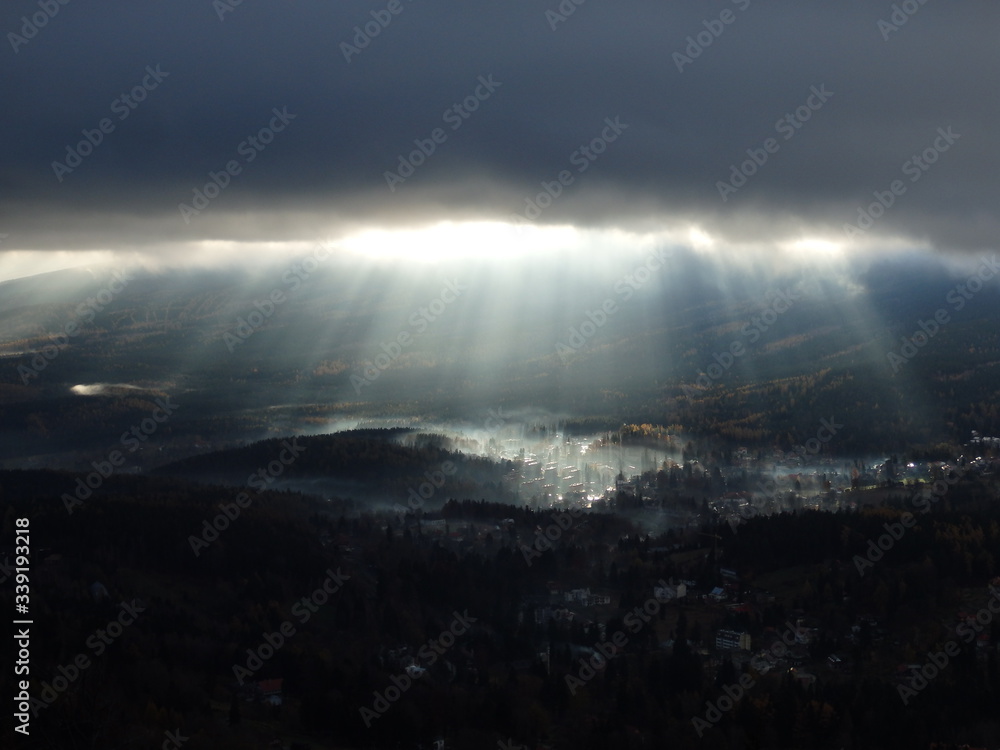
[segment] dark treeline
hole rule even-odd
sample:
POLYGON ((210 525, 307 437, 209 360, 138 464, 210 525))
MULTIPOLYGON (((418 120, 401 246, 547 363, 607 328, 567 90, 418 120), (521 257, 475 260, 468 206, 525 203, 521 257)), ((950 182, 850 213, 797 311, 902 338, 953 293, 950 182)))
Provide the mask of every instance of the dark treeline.
POLYGON ((31 518, 34 633, 31 682, 36 695, 80 652, 93 663, 34 723, 52 747, 162 743, 163 733, 179 727, 193 749, 254 747, 261 734, 341 747, 409 747, 445 736, 450 748, 495 747, 498 739, 530 747, 633 748, 647 747, 924 748, 932 741, 992 741, 999 738, 995 709, 1000 695, 996 623, 987 631, 991 650, 984 655, 965 643, 947 670, 905 706, 892 678, 899 663, 925 663, 927 653, 953 637, 941 623, 985 604, 1000 542, 1000 505, 977 484, 959 484, 862 575, 855 560, 903 511, 889 506, 836 515, 811 512, 750 519, 733 530, 726 525, 647 535, 613 514, 572 514, 469 500, 451 500, 440 515, 349 513, 347 503, 329 503, 290 492, 262 492, 196 556, 190 542, 238 491, 162 477, 114 477, 70 515, 59 498, 74 477, 52 472, 2 472, 0 477, 5 539, 12 539, 14 518, 31 518), (806 613, 824 635, 809 645, 810 657, 821 660, 834 651, 850 658, 848 671, 822 672, 810 687, 781 670, 758 675, 744 698, 700 737, 691 721, 741 676, 731 662, 706 656, 718 626, 742 627, 757 639, 806 613), (665 603, 648 617, 636 619, 658 582, 690 578, 701 591, 722 583, 720 567, 737 570, 740 589, 782 573, 786 591, 741 611, 689 601, 665 603), (284 679, 284 704, 278 708, 246 701, 233 673, 285 622, 296 631, 249 679, 284 679), (474 620, 418 679, 366 726, 362 713, 403 678, 402 648, 415 655, 452 628, 457 614, 474 620), (550 587, 607 593, 611 603, 570 619, 535 617, 546 605, 550 587), (145 610, 100 656, 87 643, 132 599, 145 610), (587 677, 580 659, 619 632, 627 637, 619 655, 574 689, 565 677, 587 677), (322 585, 330 570, 349 577, 304 623, 296 605, 322 585), (854 644, 841 636, 862 616, 876 617, 884 634, 865 627, 854 644), (562 530, 550 546, 537 541, 554 525, 562 530))
POLYGON ((244 484, 249 476, 267 468, 282 457, 290 458, 289 444, 296 448, 294 459, 279 469, 281 481, 294 480, 330 479, 364 483, 365 492, 373 496, 393 498, 405 504, 409 491, 428 481, 428 473, 441 472, 445 463, 450 464, 447 475, 437 482, 448 481, 442 492, 461 494, 483 491, 502 495, 501 479, 512 467, 511 461, 497 463, 488 459, 450 450, 447 440, 438 436, 411 435, 405 429, 372 429, 317 436, 261 440, 243 447, 190 457, 157 469, 154 474, 171 476, 210 477, 216 480, 244 484), (404 445, 399 442, 405 435, 414 445, 404 445))

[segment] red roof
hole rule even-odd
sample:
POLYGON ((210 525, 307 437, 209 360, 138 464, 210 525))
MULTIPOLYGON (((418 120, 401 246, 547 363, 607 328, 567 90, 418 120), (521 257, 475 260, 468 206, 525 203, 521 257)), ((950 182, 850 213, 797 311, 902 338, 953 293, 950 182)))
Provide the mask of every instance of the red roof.
POLYGON ((273 679, 258 681, 258 687, 263 694, 267 695, 281 693, 282 691, 283 679, 281 678, 273 679))

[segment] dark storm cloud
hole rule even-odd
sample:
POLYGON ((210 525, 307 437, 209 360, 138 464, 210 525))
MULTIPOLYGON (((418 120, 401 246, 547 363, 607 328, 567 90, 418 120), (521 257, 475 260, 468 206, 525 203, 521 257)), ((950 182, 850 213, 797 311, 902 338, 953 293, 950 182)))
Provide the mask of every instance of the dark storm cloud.
POLYGON ((0 231, 10 235, 3 248, 107 248, 208 239, 292 239, 325 228, 463 218, 505 218, 565 169, 575 178, 539 221, 639 227, 673 217, 697 221, 723 235, 767 240, 776 228, 824 229, 835 236, 896 179, 906 186, 870 230, 927 240, 941 249, 986 248, 997 232, 997 24, 1000 8, 986 2, 833 3, 749 0, 730 2, 446 2, 399 0, 397 15, 382 12, 390 2, 147 0, 143 2, 7 2, 0 20, 7 44, 0 51, 5 116, 0 124, 5 165, 0 180, 0 231), (177 207, 233 160, 240 167, 221 194, 187 224, 177 207), (383 174, 440 127, 444 135, 427 161, 392 192, 383 174), (747 148, 768 160, 723 201, 718 187, 748 155, 747 148), (105 120, 101 142, 70 173, 53 166, 105 120), (576 151, 608 131, 606 118, 628 125, 593 163, 576 151), (925 172, 907 162, 940 141, 939 127, 959 135, 925 172), (358 52, 343 49, 376 12, 390 22, 358 52), (295 116, 257 148, 246 139, 275 124, 275 109, 295 116), (467 119, 446 110, 478 91, 481 99, 467 119), (143 86, 145 100, 133 106, 119 97, 143 86), (47 18, 31 39, 22 18, 47 18), (809 121, 777 124, 799 108, 809 121), (480 78, 500 84, 485 90, 480 78))

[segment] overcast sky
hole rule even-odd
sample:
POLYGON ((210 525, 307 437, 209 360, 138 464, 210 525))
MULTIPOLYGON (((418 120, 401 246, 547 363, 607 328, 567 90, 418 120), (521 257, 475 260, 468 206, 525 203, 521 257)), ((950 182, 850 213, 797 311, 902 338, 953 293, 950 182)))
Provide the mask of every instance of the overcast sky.
POLYGON ((377 228, 426 226, 445 219, 507 221, 548 183, 558 195, 534 223, 681 234, 695 226, 721 247, 815 239, 862 248, 927 247, 940 251, 978 253, 991 248, 998 231, 999 5, 983 0, 905 2, 912 15, 885 1, 746 0, 712 2, 504 0, 406 0, 366 3, 349 0, 168 0, 67 2, 50 18, 45 0, 7 0, 0 11, 3 167, 0 186, 0 279, 65 265, 75 258, 151 253, 184 260, 229 246, 251 253, 377 228), (846 232, 876 191, 890 204, 862 235, 846 232), (435 149, 403 182, 388 176, 415 147, 415 138, 435 149), (227 185, 195 215, 194 191, 233 164, 227 185), (745 183, 731 171, 756 154, 745 183))

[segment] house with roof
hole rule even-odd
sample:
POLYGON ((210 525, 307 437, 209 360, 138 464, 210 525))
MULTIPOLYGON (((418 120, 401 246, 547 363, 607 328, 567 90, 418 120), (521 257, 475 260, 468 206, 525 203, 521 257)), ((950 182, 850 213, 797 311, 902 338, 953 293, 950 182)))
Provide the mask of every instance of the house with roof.
POLYGON ((667 601, 675 599, 684 598, 687 593, 687 586, 684 582, 676 584, 659 584, 653 587, 653 596, 659 601, 667 601))
POLYGON ((275 679, 261 680, 256 683, 258 696, 260 701, 273 706, 280 706, 283 702, 283 678, 277 678, 275 679))
POLYGON ((729 629, 724 628, 717 631, 716 638, 716 649, 721 650, 745 650, 749 651, 751 647, 751 635, 745 631, 729 629))
POLYGON ((805 687, 809 687, 815 683, 817 679, 816 675, 812 673, 803 671, 793 667, 789 672, 795 681, 805 687))

